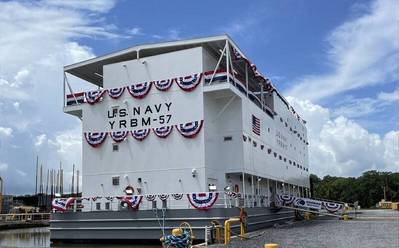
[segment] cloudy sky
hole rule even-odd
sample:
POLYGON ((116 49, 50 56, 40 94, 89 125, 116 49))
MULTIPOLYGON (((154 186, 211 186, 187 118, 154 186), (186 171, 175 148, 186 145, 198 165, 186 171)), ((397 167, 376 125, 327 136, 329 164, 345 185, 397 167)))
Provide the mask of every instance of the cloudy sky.
POLYGON ((228 4, 209 0, 196 4, 185 1, 161 1, 145 0, 142 5, 136 1, 74 1, 51 0, 45 1, 1 1, 0 6, 0 175, 5 179, 5 193, 34 193, 35 158, 38 154, 45 169, 58 167, 60 160, 69 172, 73 163, 81 168, 81 147, 80 121, 62 112, 62 66, 138 44, 207 36, 224 33, 229 34, 263 74, 268 76, 308 123, 311 172, 319 175, 358 176, 365 170, 373 169, 399 171, 399 2, 394 0, 360 1, 291 1, 287 0, 263 1, 232 1, 228 4))

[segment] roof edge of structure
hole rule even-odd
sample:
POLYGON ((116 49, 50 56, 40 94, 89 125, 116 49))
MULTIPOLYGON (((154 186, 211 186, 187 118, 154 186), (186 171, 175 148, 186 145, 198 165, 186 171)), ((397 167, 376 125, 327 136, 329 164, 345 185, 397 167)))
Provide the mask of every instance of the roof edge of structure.
POLYGON ((64 66, 64 72, 68 72, 74 69, 91 64, 120 56, 121 56, 136 52, 146 49, 159 48, 171 47, 176 46, 210 42, 224 40, 228 40, 233 43, 235 43, 231 39, 226 33, 221 35, 204 37, 202 38, 196 38, 185 40, 169 41, 157 43, 139 45, 131 47, 114 52, 102 55, 89 59, 79 62, 64 66))

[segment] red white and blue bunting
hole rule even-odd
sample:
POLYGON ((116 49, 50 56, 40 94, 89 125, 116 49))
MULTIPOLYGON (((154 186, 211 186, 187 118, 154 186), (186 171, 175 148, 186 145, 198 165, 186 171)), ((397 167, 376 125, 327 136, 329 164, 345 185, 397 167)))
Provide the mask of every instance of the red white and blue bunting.
POLYGON ((236 198, 240 197, 240 194, 236 192, 232 191, 225 191, 225 194, 231 198, 236 198))
POLYGON ((177 193, 173 194, 171 194, 173 198, 173 199, 177 200, 181 200, 183 198, 183 194, 177 193))
POLYGON ((338 211, 342 209, 343 209, 343 204, 341 204, 333 202, 323 202, 322 204, 325 209, 329 212, 333 213, 338 211))
POLYGON ((88 132, 84 133, 85 138, 88 144, 92 146, 93 147, 97 147, 101 145, 105 140, 107 136, 107 132, 96 132, 90 133, 92 132, 88 132))
POLYGON ((149 134, 150 133, 150 129, 140 129, 142 130, 137 130, 131 131, 132 136, 137 140, 139 141, 143 141, 149 134))
POLYGON ((295 196, 289 195, 278 195, 279 201, 280 202, 284 205, 291 205, 294 201, 296 198, 295 196))
POLYGON ((160 138, 164 138, 168 137, 171 132, 172 132, 173 126, 162 126, 164 127, 154 128, 153 127, 153 132, 160 138))
POLYGON ((183 124, 176 125, 176 127, 180 134, 186 138, 193 138, 199 133, 201 129, 203 124, 203 120, 199 121, 195 121, 183 124))
POLYGON ((141 83, 133 85, 127 86, 128 88, 129 93, 135 98, 137 99, 141 99, 145 97, 149 92, 151 88, 152 84, 152 82, 143 82, 145 83, 141 83))
POLYGON ((163 91, 168 91, 171 87, 173 83, 173 81, 176 81, 176 79, 164 79, 166 80, 162 80, 154 81, 154 85, 158 90, 163 91))
POLYGON ((224 70, 217 70, 216 72, 212 71, 208 71, 203 73, 204 81, 205 83, 209 83, 211 80, 212 79, 212 83, 217 82, 223 82, 227 81, 227 75, 226 70, 222 69, 224 70), (213 80, 212 77, 212 75, 213 76, 213 80))
POLYGON ((202 73, 199 73, 195 74, 183 77, 180 77, 177 81, 178 86, 183 90, 188 92, 192 91, 200 84, 202 77, 202 73))
POLYGON ((123 92, 124 94, 125 87, 117 87, 119 88, 114 88, 108 89, 108 94, 111 98, 116 99, 117 99, 122 96, 123 92))
POLYGON ((125 207, 127 206, 128 207, 132 209, 138 209, 139 206, 142 200, 143 196, 141 195, 135 195, 131 196, 126 196, 122 197, 121 201, 121 205, 125 207))
POLYGON ((282 195, 277 195, 277 204, 281 206, 287 205, 291 205, 291 204, 296 207, 302 208, 306 208, 314 210, 319 210, 323 208, 329 212, 333 213, 343 209, 344 208, 343 204, 334 202, 326 201, 322 201, 309 198, 298 197, 290 195, 286 195, 284 194, 282 195))
POLYGON ((156 199, 156 195, 154 194, 149 194, 145 195, 146 200, 149 201, 155 201, 156 199))
MULTIPOLYGON (((112 140, 119 143, 127 139, 129 131, 113 131, 111 132, 85 132, 84 135, 87 142, 89 144, 93 147, 99 147, 105 140, 108 134, 111 136, 112 140)), ((181 135, 186 138, 195 138, 200 131, 203 125, 203 120, 195 121, 182 124, 175 125, 176 128, 181 135)), ((157 137, 162 138, 167 138, 171 133, 173 129, 173 126, 162 126, 164 127, 152 128, 153 131, 157 137)), ((150 133, 152 129, 141 129, 139 130, 134 130, 130 132, 135 139, 139 141, 143 141, 150 133)))
POLYGON ((193 207, 197 209, 206 210, 212 207, 216 201, 218 197, 219 193, 217 192, 204 192, 202 193, 195 193, 187 194, 188 199, 190 203, 193 207))
POLYGON ((66 211, 69 206, 75 201, 75 198, 71 197, 69 198, 57 198, 53 199, 52 204, 52 209, 58 211, 62 212, 66 211))
POLYGON ((110 132, 110 135, 111 137, 114 141, 119 143, 120 142, 124 141, 126 139, 128 132, 129 131, 113 131, 115 132, 110 132))
POLYGON ((85 92, 86 103, 87 101, 90 104, 94 104, 101 100, 102 97, 105 92, 104 90, 97 90, 93 91, 85 92))
POLYGON ((169 195, 167 194, 162 194, 158 195, 158 198, 163 201, 167 200, 169 197, 169 195))

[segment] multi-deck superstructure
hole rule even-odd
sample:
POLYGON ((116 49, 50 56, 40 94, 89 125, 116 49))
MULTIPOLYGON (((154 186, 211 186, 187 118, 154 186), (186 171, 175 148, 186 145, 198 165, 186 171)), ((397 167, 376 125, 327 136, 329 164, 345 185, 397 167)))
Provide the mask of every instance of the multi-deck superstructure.
MULTIPOLYGON (((292 216, 288 210, 273 214, 270 210, 276 195, 282 193, 306 197, 309 193, 308 146, 305 123, 268 79, 262 76, 227 35, 206 38, 138 46, 64 67, 65 76, 64 85, 65 93, 64 112, 79 117, 82 121, 82 197, 74 207, 76 211, 81 205, 81 212, 54 214, 52 225, 52 239, 74 239, 67 235, 73 233, 75 238, 86 239, 104 239, 108 237, 103 231, 104 224, 113 234, 123 229, 117 239, 147 239, 151 233, 159 232, 159 227, 141 223, 142 219, 154 217, 152 213, 159 210, 173 223, 173 216, 188 220, 200 216, 203 223, 216 218, 224 219, 237 213, 236 207, 245 207, 249 215, 249 225, 255 228, 292 216), (93 86, 93 90, 79 92, 67 81, 69 74, 81 78, 93 86), (67 223, 82 223, 88 229, 77 229, 67 223), (123 216, 130 216, 130 225, 125 221, 117 222, 123 216), (148 227, 148 232, 144 231, 137 227, 148 227), (103 218, 94 225, 93 219, 103 218), (140 237, 133 235, 140 232, 140 237), (137 211, 129 211, 129 207, 137 211), (207 213, 200 209, 208 209, 207 213)), ((197 223, 198 230, 202 224, 197 223)))

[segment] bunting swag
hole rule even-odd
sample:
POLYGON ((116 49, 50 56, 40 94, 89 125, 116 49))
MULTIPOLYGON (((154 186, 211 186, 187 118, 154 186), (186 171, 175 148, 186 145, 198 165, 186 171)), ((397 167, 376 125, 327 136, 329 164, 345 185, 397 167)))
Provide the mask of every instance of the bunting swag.
POLYGON ((215 74, 214 75, 214 71, 210 71, 204 72, 203 76, 204 78, 204 82, 206 83, 210 83, 211 79, 212 79, 212 83, 217 82, 221 82, 226 81, 227 77, 227 75, 226 70, 219 70, 221 69, 217 70, 215 74), (213 80, 212 77, 212 75, 213 76, 213 80))
POLYGON ((53 199, 52 204, 52 208, 57 211, 63 212, 66 211, 69 206, 74 202, 75 198, 71 197, 66 199, 64 198, 57 198, 53 199))
POLYGON ((86 100, 89 104, 94 104, 98 102, 101 98, 105 92, 104 90, 94 90, 96 91, 85 92, 85 96, 86 100))
POLYGON ((84 133, 85 138, 88 144, 92 146, 93 147, 97 147, 101 145, 105 140, 107 136, 107 132, 96 132, 90 133, 92 132, 86 132, 88 133, 84 133))
POLYGON ((124 141, 127 136, 128 132, 129 131, 113 131, 115 132, 110 132, 110 135, 111 137, 114 141, 119 143, 120 142, 124 141))
POLYGON ((183 194, 175 193, 176 194, 172 194, 173 199, 177 200, 181 200, 183 198, 183 194))
POLYGON ((159 199, 163 201, 167 200, 169 197, 169 195, 167 194, 162 194, 158 195, 159 199))
POLYGON ((142 130, 137 130, 131 131, 132 136, 137 140, 139 141, 143 141, 149 134, 150 133, 150 129, 140 129, 142 130))
POLYGON ((190 203, 194 208, 202 210, 206 210, 212 207, 213 205, 216 201, 218 197, 218 192, 207 192, 205 193, 195 193, 187 194, 188 199, 190 203))
POLYGON ((164 138, 168 137, 171 132, 173 128, 173 126, 163 126, 165 127, 153 128, 154 133, 160 138, 164 138))
POLYGON ((145 195, 146 200, 149 201, 155 201, 156 197, 156 195, 152 194, 149 194, 145 195))
POLYGON ((323 202, 322 204, 325 209, 329 212, 333 213, 343 208, 343 205, 338 203, 330 202, 323 202))
POLYGON ((293 203, 296 198, 295 196, 287 195, 278 195, 279 201, 284 205, 289 205, 293 203))
POLYGON ((176 79, 168 79, 164 80, 154 81, 154 84, 157 89, 161 91, 168 91, 170 87, 171 87, 173 83, 176 79))
POLYGON ((135 98, 140 99, 144 98, 149 92, 151 88, 152 84, 152 82, 143 82, 145 83, 141 83, 133 85, 128 86, 128 90, 131 95, 135 98))
POLYGON ((132 209, 138 209, 139 206, 142 200, 143 196, 141 195, 134 195, 132 196, 126 196, 122 197, 121 201, 121 205, 125 207, 127 206, 132 209))
POLYGON ((239 197, 239 193, 229 191, 225 191, 225 194, 230 197, 232 198, 236 198, 239 197))
POLYGON ((198 86, 201 81, 202 77, 202 73, 198 73, 198 74, 191 75, 183 77, 180 77, 177 81, 178 86, 183 90, 188 92, 192 91, 198 86))
POLYGON ((125 87, 121 87, 119 88, 113 88, 108 90, 108 94, 111 98, 116 99, 117 99, 124 93, 125 87))
POLYGON ((199 133, 201 129, 203 124, 203 120, 199 121, 196 121, 183 124, 176 125, 176 127, 180 134, 186 138, 193 138, 199 133))

